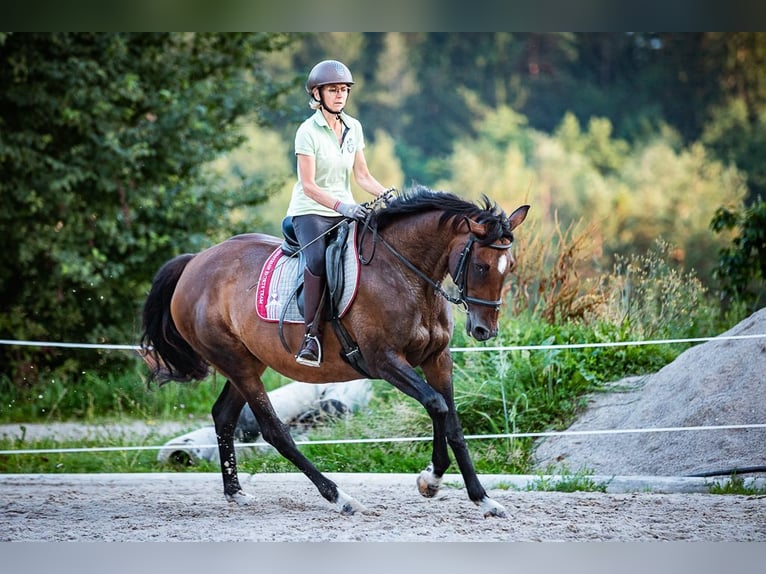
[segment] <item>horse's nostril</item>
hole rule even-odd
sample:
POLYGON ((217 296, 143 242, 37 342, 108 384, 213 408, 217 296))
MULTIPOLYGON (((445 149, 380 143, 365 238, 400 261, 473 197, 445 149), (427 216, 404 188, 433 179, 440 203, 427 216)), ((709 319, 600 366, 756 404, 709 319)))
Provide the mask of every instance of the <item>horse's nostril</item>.
POLYGON ((487 340, 490 336, 490 332, 486 327, 480 326, 476 326, 473 331, 473 335, 477 340, 482 341, 487 340))

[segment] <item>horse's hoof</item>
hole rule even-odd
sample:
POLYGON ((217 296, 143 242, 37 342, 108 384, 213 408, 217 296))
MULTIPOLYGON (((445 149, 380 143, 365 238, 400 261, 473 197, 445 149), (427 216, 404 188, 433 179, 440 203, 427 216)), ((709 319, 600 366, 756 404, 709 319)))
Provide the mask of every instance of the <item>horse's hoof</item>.
POLYGON ((507 513, 504 507, 489 497, 484 497, 481 501, 477 503, 485 518, 492 517, 507 518, 507 513))
POLYGON ((228 502, 235 503, 240 506, 244 506, 252 504, 255 502, 255 497, 246 493, 240 490, 232 494, 227 494, 225 495, 228 502))
POLYGON ((418 489, 421 495, 427 498, 433 498, 439 491, 442 482, 442 478, 437 478, 434 474, 432 465, 429 464, 427 468, 421 472, 417 479, 417 483, 418 489))
POLYGON ((338 497, 335 503, 337 509, 341 515, 348 516, 354 515, 358 512, 363 514, 368 512, 366 507, 339 489, 338 490, 338 497))

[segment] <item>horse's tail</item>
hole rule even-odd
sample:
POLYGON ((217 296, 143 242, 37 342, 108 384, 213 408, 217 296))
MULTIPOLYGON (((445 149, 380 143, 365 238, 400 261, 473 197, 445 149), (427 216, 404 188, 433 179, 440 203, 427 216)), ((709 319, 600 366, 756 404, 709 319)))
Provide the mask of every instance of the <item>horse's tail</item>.
POLYGON ((179 333, 170 312, 170 305, 173 294, 182 273, 194 255, 185 253, 165 263, 156 274, 143 308, 142 317, 143 334, 141 340, 142 356, 150 368, 150 380, 159 380, 161 384, 168 381, 186 382, 205 378, 208 373, 208 365, 179 333))

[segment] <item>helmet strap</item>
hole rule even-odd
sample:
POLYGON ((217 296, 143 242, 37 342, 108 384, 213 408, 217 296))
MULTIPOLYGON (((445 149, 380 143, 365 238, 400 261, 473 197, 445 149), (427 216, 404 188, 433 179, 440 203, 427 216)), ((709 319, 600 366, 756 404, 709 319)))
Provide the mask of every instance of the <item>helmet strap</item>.
POLYGON ((322 93, 321 86, 314 89, 316 89, 319 94, 319 99, 317 100, 312 93, 312 97, 316 101, 318 101, 322 109, 326 110, 328 113, 336 115, 338 119, 342 119, 340 115, 344 108, 336 112, 332 110, 326 105, 324 96, 322 93))

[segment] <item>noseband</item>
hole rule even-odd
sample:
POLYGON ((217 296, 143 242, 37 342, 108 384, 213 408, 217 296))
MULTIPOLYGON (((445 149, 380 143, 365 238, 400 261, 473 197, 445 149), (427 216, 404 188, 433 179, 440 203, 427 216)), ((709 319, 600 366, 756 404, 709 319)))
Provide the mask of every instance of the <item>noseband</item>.
MULTIPOLYGON (((467 294, 467 269, 470 261, 472 248, 478 239, 471 233, 460 255, 455 273, 452 274, 453 280, 458 289, 458 297, 453 297, 442 288, 440 281, 434 281, 418 268, 386 241, 377 234, 377 230, 374 230, 374 240, 379 239, 388 250, 417 275, 434 288, 435 291, 453 304, 460 305, 467 309, 468 303, 491 307, 498 311, 502 303, 502 299, 490 300, 472 297, 467 294)), ((511 247, 512 243, 506 244, 492 244, 484 246, 505 251, 511 247)))
MULTIPOLYGON (((467 270, 470 259, 472 247, 476 241, 476 237, 471 233, 461 253, 453 279, 454 283, 458 287, 459 297, 456 301, 466 307, 468 303, 476 304, 484 306, 493 307, 496 311, 500 309, 502 300, 487 300, 468 296, 467 277, 467 270)), ((503 244, 497 244, 493 243, 485 246, 495 249, 502 250, 506 250, 510 248, 513 243, 503 244)))

